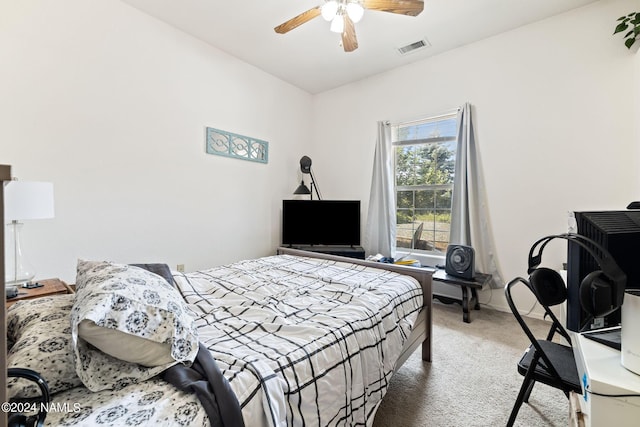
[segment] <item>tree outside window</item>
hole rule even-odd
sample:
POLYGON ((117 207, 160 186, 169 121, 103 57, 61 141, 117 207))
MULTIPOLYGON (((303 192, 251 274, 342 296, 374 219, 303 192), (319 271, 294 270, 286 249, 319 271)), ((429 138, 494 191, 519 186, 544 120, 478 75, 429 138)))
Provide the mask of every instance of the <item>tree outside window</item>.
POLYGON ((402 123, 394 127, 393 138, 395 161, 396 199, 396 246, 413 250, 444 253, 449 243, 451 216, 451 207, 456 155, 456 115, 452 114, 409 123, 402 123))

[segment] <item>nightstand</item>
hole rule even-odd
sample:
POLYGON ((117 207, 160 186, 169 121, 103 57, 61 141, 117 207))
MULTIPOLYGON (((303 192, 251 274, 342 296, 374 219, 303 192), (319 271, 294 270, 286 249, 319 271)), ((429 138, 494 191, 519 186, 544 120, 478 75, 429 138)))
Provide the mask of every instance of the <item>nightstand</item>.
POLYGON ((50 279, 38 280, 37 282, 44 285, 41 287, 28 289, 22 287, 18 287, 18 296, 6 301, 6 307, 8 308, 14 303, 21 300, 37 298, 45 296, 75 293, 73 289, 63 281, 56 278, 50 279))

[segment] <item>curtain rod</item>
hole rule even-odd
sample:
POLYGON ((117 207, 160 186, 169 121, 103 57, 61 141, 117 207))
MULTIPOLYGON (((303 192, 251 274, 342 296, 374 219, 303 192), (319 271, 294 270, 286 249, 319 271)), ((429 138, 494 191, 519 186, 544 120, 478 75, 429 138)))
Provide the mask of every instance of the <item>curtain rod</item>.
POLYGON ((425 120, 439 119, 439 118, 451 115, 460 111, 461 107, 456 107, 458 108, 451 109, 443 113, 437 114, 439 115, 429 116, 423 117, 419 119, 392 122, 388 121, 391 125, 395 126, 400 124, 405 125, 422 122, 427 121, 425 120))

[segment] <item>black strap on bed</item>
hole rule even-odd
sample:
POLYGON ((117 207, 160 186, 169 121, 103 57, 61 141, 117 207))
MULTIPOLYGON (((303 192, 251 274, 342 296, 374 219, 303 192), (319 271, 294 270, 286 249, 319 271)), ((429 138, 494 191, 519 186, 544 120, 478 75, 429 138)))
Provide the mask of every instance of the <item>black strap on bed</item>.
POLYGON ((245 427, 239 403, 227 380, 222 374, 210 352, 201 342, 197 356, 190 368, 180 364, 174 365, 162 374, 164 380, 172 384, 180 390, 196 394, 203 406, 209 418, 212 427, 245 427))

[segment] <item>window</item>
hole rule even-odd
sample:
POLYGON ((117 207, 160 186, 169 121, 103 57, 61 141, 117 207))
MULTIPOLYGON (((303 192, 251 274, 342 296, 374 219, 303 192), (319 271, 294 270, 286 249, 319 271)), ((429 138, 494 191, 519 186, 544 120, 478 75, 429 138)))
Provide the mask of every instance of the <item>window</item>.
POLYGON ((445 253, 449 242, 451 219, 452 196, 455 168, 457 140, 457 113, 452 113, 422 120, 398 124, 392 127, 392 139, 394 147, 396 199, 396 247, 428 252, 445 253))

